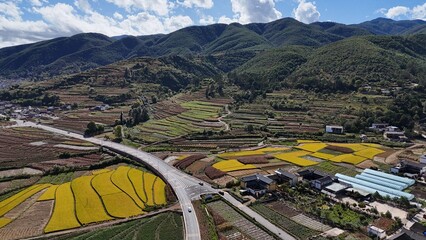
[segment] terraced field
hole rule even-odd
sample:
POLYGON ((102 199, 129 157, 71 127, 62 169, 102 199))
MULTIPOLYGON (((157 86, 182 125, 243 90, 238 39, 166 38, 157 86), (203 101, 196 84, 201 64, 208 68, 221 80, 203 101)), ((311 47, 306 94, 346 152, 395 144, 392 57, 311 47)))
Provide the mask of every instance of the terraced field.
MULTIPOLYGON (((92 175, 84 175, 67 182, 53 181, 59 185, 53 185, 49 183, 37 184, 19 192, 7 198, 0 202, 0 239, 4 239, 1 234, 3 228, 14 222, 19 214, 4 216, 9 212, 11 212, 20 207, 24 202, 33 206, 35 202, 40 203, 49 203, 54 202, 52 214, 44 227, 44 232, 47 233, 76 228, 89 224, 102 222, 122 218, 127 218, 145 213, 147 206, 162 206, 167 204, 166 193, 166 185, 162 179, 150 173, 126 166, 120 166, 115 170, 102 170, 94 171, 92 175), (32 203, 27 201, 34 196, 38 197, 32 203)), ((44 179, 44 182, 48 182, 54 178, 44 179)), ((27 207, 22 209, 24 214, 27 207)), ((8 234, 13 230, 8 229, 8 234)), ((71 178, 60 178, 63 180, 71 178)), ((50 210, 45 210, 50 214, 50 210)))
MULTIPOLYGON (((0 134, 0 169, 5 168, 19 168, 28 165, 58 159, 59 154, 66 152, 72 154, 77 154, 85 153, 89 154, 92 150, 78 150, 67 148, 71 144, 84 144, 84 142, 75 140, 71 142, 69 138, 53 134, 42 130, 30 128, 11 128, 7 129, 1 129, 0 134)), ((98 161, 100 159, 94 159, 92 162, 98 161)), ((88 158, 86 162, 91 162, 88 158)))
POLYGON ((155 142, 175 138, 197 132, 202 132, 205 130, 219 131, 225 126, 217 120, 224 105, 215 103, 198 101, 192 101, 180 103, 180 106, 185 110, 175 115, 171 115, 161 119, 152 119, 134 128, 129 132, 134 138, 138 138, 146 142, 155 142))

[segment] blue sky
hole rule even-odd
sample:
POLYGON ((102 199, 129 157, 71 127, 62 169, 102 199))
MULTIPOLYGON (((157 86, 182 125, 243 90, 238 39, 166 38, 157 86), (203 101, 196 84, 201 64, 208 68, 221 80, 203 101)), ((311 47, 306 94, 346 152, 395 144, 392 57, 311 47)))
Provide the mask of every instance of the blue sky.
POLYGON ((170 1, 164 0, 67 0, 0 0, 0 47, 3 47, 33 42, 63 36, 69 36, 83 32, 97 32, 112 36, 128 34, 129 35, 143 35, 159 33, 168 33, 187 26, 237 22, 244 24, 252 22, 268 22, 284 17, 292 17, 302 22, 307 23, 318 21, 333 21, 347 24, 358 23, 374 19, 378 17, 385 17, 397 20, 410 19, 421 19, 426 20, 426 0, 318 0, 314 1, 308 0, 174 0, 170 1))

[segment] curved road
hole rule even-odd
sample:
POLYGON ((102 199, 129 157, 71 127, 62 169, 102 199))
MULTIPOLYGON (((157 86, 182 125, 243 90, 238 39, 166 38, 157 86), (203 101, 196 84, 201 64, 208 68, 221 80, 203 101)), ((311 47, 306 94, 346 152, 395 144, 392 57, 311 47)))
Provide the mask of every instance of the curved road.
MULTIPOLYGON (((41 129, 58 134, 90 142, 94 144, 106 147, 116 152, 123 153, 133 157, 143 164, 149 165, 155 169, 171 186, 175 191, 183 212, 185 227, 185 235, 187 240, 197 240, 201 239, 200 230, 197 217, 194 211, 189 211, 189 207, 193 209, 192 200, 198 199, 201 194, 212 193, 218 193, 218 190, 212 188, 209 184, 204 182, 203 186, 199 185, 200 180, 186 174, 169 165, 159 158, 151 154, 120 144, 91 137, 86 139, 83 135, 69 132, 48 126, 17 120, 15 126, 20 127, 32 127, 41 129)), ((232 204, 246 213, 282 239, 295 240, 295 238, 277 227, 249 208, 239 202, 229 194, 225 193, 223 197, 232 204)))

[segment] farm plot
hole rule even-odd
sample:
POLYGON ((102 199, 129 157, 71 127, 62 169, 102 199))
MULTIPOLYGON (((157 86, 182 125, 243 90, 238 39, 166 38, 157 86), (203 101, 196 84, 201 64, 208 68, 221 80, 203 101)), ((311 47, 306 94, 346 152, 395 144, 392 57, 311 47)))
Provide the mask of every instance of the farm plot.
POLYGON ((154 240, 158 239, 177 240, 184 239, 183 232, 183 222, 182 217, 180 214, 172 212, 165 212, 167 213, 162 213, 149 218, 143 218, 107 228, 99 229, 78 235, 74 234, 70 234, 54 238, 52 239, 69 239, 74 240, 97 239, 139 239, 154 240))
MULTIPOLYGON (((53 213, 43 225, 41 228, 45 233, 60 231, 68 229, 77 228, 84 225, 112 220, 119 218, 126 218, 138 215, 144 214, 145 206, 163 206, 167 204, 166 191, 166 184, 158 177, 150 173, 126 166, 119 166, 116 170, 102 171, 95 172, 95 175, 85 175, 72 179, 73 173, 65 174, 57 179, 50 177, 44 178, 44 182, 54 181, 61 185, 41 184, 35 185, 15 194, 9 196, 0 202, 0 217, 3 225, 7 226, 14 223, 22 214, 25 215, 28 208, 27 199, 31 198, 32 204, 37 201, 38 205, 44 205, 40 203, 54 203, 53 213), (65 180, 72 181, 63 183, 65 180), (39 191, 46 189, 43 193, 39 191), (12 219, 11 223, 8 219, 12 219)), ((13 230, 5 230, 5 234, 13 230)), ((50 215, 51 211, 49 209, 47 215, 50 215)), ((2 227, 0 227, 0 234, 2 231, 2 227)))
POLYGON ((283 215, 282 215, 275 211, 261 204, 257 204, 252 207, 256 212, 257 212, 269 220, 273 223, 277 224, 278 226, 295 237, 299 239, 308 239, 313 236, 314 236, 320 233, 319 232, 310 228, 307 227, 283 215))
MULTIPOLYGON (((30 164, 57 159, 60 154, 66 152, 73 154, 79 154, 90 153, 90 151, 84 150, 66 149, 54 147, 55 145, 63 143, 70 140, 69 138, 53 134, 42 130, 30 128, 10 128, 0 130, 0 169, 5 168, 19 168, 30 164)), ((85 143, 82 141, 76 141, 74 142, 85 143)))
POLYGON ((318 164, 318 162, 317 162, 303 158, 302 157, 302 156, 306 156, 310 154, 309 152, 303 151, 294 151, 296 152, 283 153, 275 155, 274 156, 275 158, 289 162, 302 167, 311 166, 318 164))
POLYGON ((86 128, 88 123, 92 121, 97 122, 95 123, 103 124, 108 126, 114 124, 116 120, 120 119, 121 112, 128 113, 130 109, 129 107, 119 107, 100 112, 92 112, 89 108, 75 110, 75 111, 66 112, 62 112, 59 114, 59 118, 52 121, 48 121, 44 123, 50 124, 56 127, 61 129, 73 131, 83 133, 86 128))
POLYGON ((206 204, 215 212, 220 215, 223 219, 231 224, 240 231, 253 239, 266 240, 270 239, 274 239, 274 238, 251 222, 245 218, 231 207, 222 201, 218 201, 206 204))
POLYGON ((252 169, 256 169, 256 166, 255 166, 251 164, 244 164, 236 160, 225 160, 221 161, 212 165, 212 167, 224 172, 230 172, 235 171, 252 169))
POLYGON ((219 114, 222 109, 222 105, 205 102, 195 101, 184 102, 179 105, 186 110, 176 115, 172 115, 165 118, 157 119, 153 119, 134 128, 134 130, 130 132, 136 138, 141 138, 141 140, 148 142, 154 142, 186 135, 197 132, 201 132, 205 130, 210 130, 217 131, 221 130, 223 126, 218 121, 219 114))

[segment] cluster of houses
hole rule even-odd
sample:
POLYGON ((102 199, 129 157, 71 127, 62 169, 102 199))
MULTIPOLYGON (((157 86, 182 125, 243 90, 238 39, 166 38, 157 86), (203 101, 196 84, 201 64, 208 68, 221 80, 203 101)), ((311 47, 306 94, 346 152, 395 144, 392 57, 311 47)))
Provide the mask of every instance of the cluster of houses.
POLYGON ((5 102, 0 102, 0 118, 1 120, 5 120, 9 118, 20 119, 29 119, 33 118, 50 119, 55 118, 55 114, 54 112, 61 108, 54 107, 42 108, 30 107, 32 106, 25 107, 19 106, 21 105, 14 104, 10 102, 4 101, 5 102))
MULTIPOLYGON (((389 124, 385 123, 373 123, 371 127, 369 127, 369 130, 372 131, 379 133, 383 133, 383 135, 384 139, 388 141, 399 142, 407 142, 408 138, 406 137, 405 132, 399 129, 398 127, 394 126, 389 126, 389 124)), ((335 134, 343 134, 344 132, 344 128, 343 126, 335 125, 326 125, 325 130, 326 133, 335 134)), ((365 135, 361 135, 361 139, 363 140, 367 140, 367 136, 365 135)))

